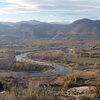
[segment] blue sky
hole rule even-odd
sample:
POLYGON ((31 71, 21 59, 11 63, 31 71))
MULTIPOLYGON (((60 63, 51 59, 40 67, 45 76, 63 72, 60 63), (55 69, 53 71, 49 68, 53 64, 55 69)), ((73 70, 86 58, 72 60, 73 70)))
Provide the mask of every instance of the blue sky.
POLYGON ((69 23, 74 21, 75 20, 83 18, 95 19, 96 20, 100 19, 100 0, 0 0, 0 21, 17 22, 17 21, 28 20, 37 20, 45 22, 65 22, 69 23))

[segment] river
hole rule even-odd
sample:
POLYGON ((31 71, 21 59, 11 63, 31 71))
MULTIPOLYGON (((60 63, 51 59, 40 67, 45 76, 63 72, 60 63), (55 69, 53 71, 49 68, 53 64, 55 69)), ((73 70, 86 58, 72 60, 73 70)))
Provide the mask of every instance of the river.
POLYGON ((48 64, 44 62, 42 62, 34 61, 30 59, 26 59, 26 56, 31 53, 33 52, 27 52, 29 53, 25 53, 18 55, 16 55, 15 59, 16 57, 16 61, 25 62, 32 63, 36 63, 44 65, 48 65, 46 66, 50 65, 56 69, 58 71, 52 72, 41 72, 35 73, 21 72, 14 72, 4 73, 0 73, 0 77, 10 77, 11 76, 15 78, 26 78, 36 76, 48 76, 57 75, 61 74, 59 75, 64 74, 66 74, 71 71, 70 68, 66 67, 56 64, 48 64))

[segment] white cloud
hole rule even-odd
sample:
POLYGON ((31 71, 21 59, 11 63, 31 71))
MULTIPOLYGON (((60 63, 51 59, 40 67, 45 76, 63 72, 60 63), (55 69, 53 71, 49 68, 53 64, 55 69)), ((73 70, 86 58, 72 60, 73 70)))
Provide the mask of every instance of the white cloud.
POLYGON ((5 0, 1 2, 5 3, 5 6, 1 7, 0 10, 0 15, 7 14, 11 14, 14 13, 12 14, 23 13, 28 13, 38 10, 37 5, 34 3, 29 2, 25 0, 5 0))
POLYGON ((85 12, 88 11, 97 10, 99 9, 100 11, 100 1, 98 0, 90 0, 92 1, 86 0, 59 0, 61 1, 55 0, 3 0, 1 1, 0 2, 6 3, 5 4, 5 6, 1 8, 0 9, 0 14, 10 14, 14 13, 12 14, 21 13, 28 13, 36 11, 63 11, 75 13, 85 12))
POLYGON ((10 3, 13 5, 13 4, 19 6, 21 6, 28 9, 36 10, 37 8, 37 4, 33 3, 35 2, 30 2, 26 0, 5 0, 5 2, 10 3))

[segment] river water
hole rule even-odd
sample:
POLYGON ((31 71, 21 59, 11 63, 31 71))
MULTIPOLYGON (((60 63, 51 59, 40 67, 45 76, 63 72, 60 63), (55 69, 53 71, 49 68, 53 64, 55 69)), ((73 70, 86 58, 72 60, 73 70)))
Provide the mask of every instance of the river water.
MULTIPOLYGON (((25 62, 32 63, 36 63, 49 66, 49 65, 55 68, 57 71, 53 72, 41 72, 35 73, 21 72, 14 72, 4 73, 0 73, 0 77, 8 77, 6 76, 10 77, 11 76, 15 78, 27 78, 35 76, 48 76, 57 75, 61 74, 59 75, 64 74, 66 74, 71 71, 70 68, 66 67, 56 64, 48 64, 44 62, 33 61, 33 60, 28 59, 24 58, 29 54, 33 52, 27 52, 29 53, 24 53, 16 56, 15 59, 16 57, 16 61, 25 62)), ((34 64, 33 65, 34 67, 34 64)))

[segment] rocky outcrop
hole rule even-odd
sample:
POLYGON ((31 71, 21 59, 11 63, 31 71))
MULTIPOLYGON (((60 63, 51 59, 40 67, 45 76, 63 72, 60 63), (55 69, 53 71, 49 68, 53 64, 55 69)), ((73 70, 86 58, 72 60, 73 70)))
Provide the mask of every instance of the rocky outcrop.
POLYGON ((92 97, 93 96, 95 91, 95 87, 91 86, 92 87, 86 86, 82 86, 84 87, 78 87, 72 88, 68 90, 67 91, 67 95, 70 96, 78 97, 79 96, 91 96, 92 97))

